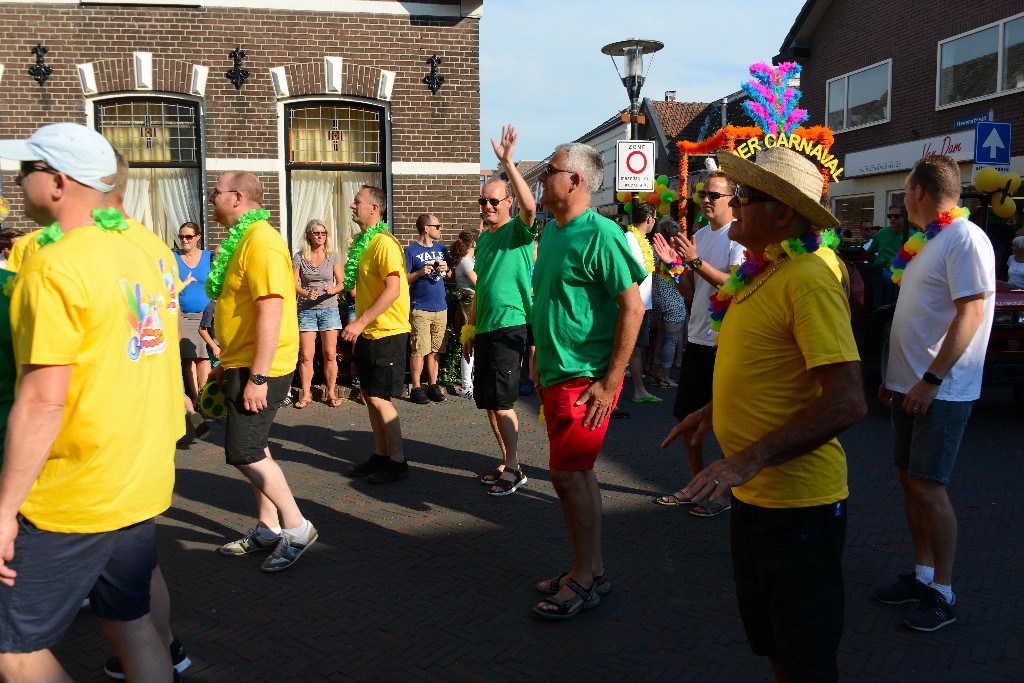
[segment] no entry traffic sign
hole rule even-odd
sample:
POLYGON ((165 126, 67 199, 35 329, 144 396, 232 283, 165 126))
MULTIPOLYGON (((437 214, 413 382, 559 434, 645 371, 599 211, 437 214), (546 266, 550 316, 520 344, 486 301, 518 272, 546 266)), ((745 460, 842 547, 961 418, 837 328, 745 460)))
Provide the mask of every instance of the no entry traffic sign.
POLYGON ((636 141, 626 140, 617 142, 617 153, 616 192, 650 192, 654 190, 655 183, 654 142, 650 141, 636 141))

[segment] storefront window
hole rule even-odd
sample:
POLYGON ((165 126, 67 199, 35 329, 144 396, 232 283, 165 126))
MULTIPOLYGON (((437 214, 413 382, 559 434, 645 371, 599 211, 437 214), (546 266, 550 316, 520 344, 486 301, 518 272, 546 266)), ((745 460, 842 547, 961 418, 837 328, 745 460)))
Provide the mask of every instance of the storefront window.
POLYGON ((124 99, 96 102, 96 128, 128 160, 130 168, 124 201, 125 211, 131 216, 151 229, 170 246, 174 246, 178 229, 183 222, 190 221, 202 224, 204 203, 199 161, 200 137, 197 103, 181 100, 124 99))
POLYGON ((384 135, 382 109, 351 104, 324 103, 287 106, 287 152, 289 232, 289 243, 295 252, 301 248, 305 225, 312 219, 323 220, 328 231, 332 248, 343 252, 359 228, 351 222, 349 207, 362 185, 384 186, 384 135))
POLYGON ((889 121, 890 101, 890 81, 891 61, 886 61, 834 79, 827 83, 827 103, 828 109, 827 120, 829 127, 838 132, 845 130, 889 121))

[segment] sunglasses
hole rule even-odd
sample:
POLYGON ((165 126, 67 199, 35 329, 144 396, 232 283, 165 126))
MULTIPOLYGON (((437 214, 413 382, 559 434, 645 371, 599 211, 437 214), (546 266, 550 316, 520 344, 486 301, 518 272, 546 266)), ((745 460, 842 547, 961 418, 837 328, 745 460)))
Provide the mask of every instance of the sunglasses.
POLYGON ((20 171, 18 175, 16 175, 14 180, 16 184, 20 184, 24 178, 34 172, 43 172, 56 175, 56 174, 61 173, 57 170, 46 166, 39 165, 34 162, 22 162, 20 166, 20 171))
POLYGON ((737 189, 735 196, 741 205, 746 205, 752 202, 759 202, 778 201, 775 197, 748 186, 744 186, 737 189))
POLYGON ((713 202, 718 200, 724 197, 731 197, 735 195, 701 190, 697 192, 698 199, 702 200, 706 198, 710 199, 713 202))
POLYGON ((488 204, 493 208, 495 208, 503 201, 504 201, 510 197, 500 198, 502 199, 488 198, 481 197, 477 199, 479 204, 482 207, 488 204))
POLYGON ((901 219, 903 218, 902 214, 887 214, 887 218, 890 220, 894 220, 901 219))
POLYGON ((179 240, 183 242, 192 240, 197 238, 199 236, 196 234, 179 234, 178 236, 179 240))
POLYGON ((326 236, 328 232, 324 231, 315 231, 308 233, 311 236, 326 236))
POLYGON ((542 174, 549 176, 555 175, 557 173, 571 173, 573 172, 566 169, 559 169, 555 167, 551 164, 547 164, 543 170, 542 169, 542 174))

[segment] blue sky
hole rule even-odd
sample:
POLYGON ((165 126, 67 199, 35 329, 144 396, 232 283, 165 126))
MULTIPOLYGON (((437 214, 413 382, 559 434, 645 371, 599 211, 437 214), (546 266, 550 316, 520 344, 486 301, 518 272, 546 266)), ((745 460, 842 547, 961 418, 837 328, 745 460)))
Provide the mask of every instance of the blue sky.
POLYGON ((609 57, 600 52, 602 45, 630 38, 658 40, 666 45, 655 57, 641 96, 662 100, 666 90, 676 90, 678 101, 709 101, 737 91, 748 78, 749 64, 772 60, 805 0, 723 0, 699 3, 692 0, 650 0, 634 3, 606 0, 485 0, 480 31, 481 115, 481 163, 484 168, 496 165, 489 138, 498 137, 503 123, 514 123, 519 133, 515 159, 544 159, 557 144, 577 138, 629 104, 627 96, 609 57))

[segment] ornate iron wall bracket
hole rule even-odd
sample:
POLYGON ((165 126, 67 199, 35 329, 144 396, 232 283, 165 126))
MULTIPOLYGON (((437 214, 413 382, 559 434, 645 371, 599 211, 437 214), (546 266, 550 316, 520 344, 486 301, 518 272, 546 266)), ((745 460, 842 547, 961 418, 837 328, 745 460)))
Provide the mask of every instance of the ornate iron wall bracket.
POLYGON ((432 94, 436 94, 445 81, 445 76, 438 74, 438 67, 444 60, 435 54, 424 61, 431 65, 430 73, 422 79, 422 82, 428 86, 432 94))
POLYGON ((233 60, 234 66, 225 73, 225 77, 235 86, 236 90, 240 90, 242 86, 249 77, 251 73, 242 66, 242 61, 246 54, 239 46, 228 55, 233 60))
POLYGON ((50 50, 44 46, 40 42, 30 50, 36 57, 36 63, 28 68, 28 72, 37 82, 41 86, 47 81, 52 73, 52 68, 45 64, 45 56, 50 50))

